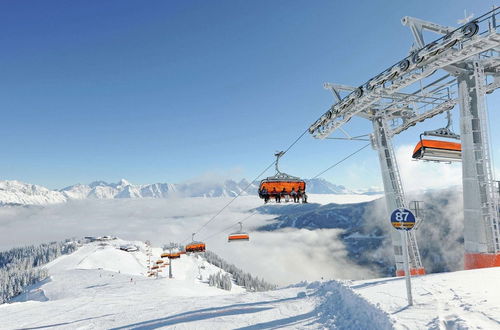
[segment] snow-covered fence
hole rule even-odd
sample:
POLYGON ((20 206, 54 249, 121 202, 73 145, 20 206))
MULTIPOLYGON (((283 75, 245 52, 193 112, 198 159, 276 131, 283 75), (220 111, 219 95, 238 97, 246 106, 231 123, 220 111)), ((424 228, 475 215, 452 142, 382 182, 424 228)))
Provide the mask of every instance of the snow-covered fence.
POLYGON ((46 278, 48 274, 47 270, 39 267, 53 260, 61 255, 71 253, 77 249, 77 244, 69 240, 62 242, 54 242, 41 244, 37 246, 29 246, 11 249, 0 253, 0 305, 9 299, 22 293, 26 286, 33 284, 46 278))

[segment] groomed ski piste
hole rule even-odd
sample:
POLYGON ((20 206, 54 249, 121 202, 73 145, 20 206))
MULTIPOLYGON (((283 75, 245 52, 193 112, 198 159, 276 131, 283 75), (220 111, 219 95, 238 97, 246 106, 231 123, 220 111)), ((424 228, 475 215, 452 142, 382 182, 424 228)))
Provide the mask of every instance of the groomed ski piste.
MULTIPOLYGON (((265 292, 249 292, 233 283, 231 292, 209 286, 207 277, 222 270, 204 261, 202 255, 182 255, 180 259, 173 260, 173 279, 168 279, 168 267, 156 278, 147 277, 147 261, 146 246, 141 242, 128 242, 118 239, 110 241, 86 243, 72 254, 60 257, 45 266, 49 271, 51 277, 29 288, 10 302, 0 306, 0 324, 2 329, 124 329, 139 328, 152 329, 163 328, 186 329, 270 329, 282 328, 321 329, 328 328, 355 329, 500 329, 500 286, 495 284, 500 276, 500 268, 493 268, 427 275, 413 278, 414 307, 407 306, 404 278, 387 278, 359 281, 342 281, 328 280, 310 283, 305 282, 265 292), (125 244, 138 246, 140 251, 126 252, 118 249, 125 244)), ((162 249, 152 248, 153 261, 160 257, 162 249)))

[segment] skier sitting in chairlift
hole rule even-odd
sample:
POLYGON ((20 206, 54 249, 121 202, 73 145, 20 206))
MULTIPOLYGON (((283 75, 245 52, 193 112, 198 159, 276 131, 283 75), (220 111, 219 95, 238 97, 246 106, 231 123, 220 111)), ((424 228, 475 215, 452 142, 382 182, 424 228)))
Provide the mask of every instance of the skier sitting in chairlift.
POLYGON ((302 203, 307 203, 307 196, 304 190, 300 189, 298 191, 298 198, 296 199, 302 199, 302 203))
POLYGON ((265 202, 266 203, 268 202, 270 198, 268 190, 264 187, 261 191, 261 195, 265 202))
POLYGON ((297 190, 296 192, 294 187, 292 187, 292 189, 290 193, 291 197, 293 198, 293 202, 296 203, 298 203, 299 198, 298 197, 297 190))
POLYGON ((280 193, 281 197, 286 199, 285 200, 287 203, 288 201, 288 196, 289 196, 286 190, 286 188, 283 188, 281 192, 280 193))
POLYGON ((273 187, 273 189, 271 193, 271 195, 275 197, 275 199, 276 203, 280 203, 280 193, 277 192, 276 187, 273 187))

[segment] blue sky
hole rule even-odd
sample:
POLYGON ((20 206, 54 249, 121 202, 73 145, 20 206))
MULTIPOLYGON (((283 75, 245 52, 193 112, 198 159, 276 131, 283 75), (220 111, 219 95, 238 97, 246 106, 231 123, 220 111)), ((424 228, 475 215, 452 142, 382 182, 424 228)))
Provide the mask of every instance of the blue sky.
MULTIPOLYGON (((209 175, 251 179, 271 162, 275 151, 284 149, 332 104, 332 96, 321 87, 327 81, 356 85, 364 82, 406 55, 411 44, 410 30, 400 24, 401 17, 407 15, 454 26, 465 10, 478 15, 491 10, 494 1, 239 1, 117 1, 0 1, 0 67, 1 145, 0 179, 13 179, 59 188, 75 183, 86 183, 96 180, 116 181, 123 177, 134 183, 178 182, 209 175)), ((307 135, 283 158, 283 170, 298 176, 311 177, 362 145, 358 142, 320 141, 307 135)), ((356 188, 380 184, 377 154, 368 147, 353 159, 323 176, 330 181, 356 188)), ((443 126, 443 120, 436 119, 396 137, 396 145, 415 143, 420 130, 443 126)), ((353 132, 369 133, 370 123, 354 119, 350 124, 353 132)), ((492 143, 500 142, 499 121, 492 116, 492 143)), ((498 92, 488 98, 491 112, 498 99, 498 92)), ((500 150, 493 150, 495 157, 500 157, 500 150)))

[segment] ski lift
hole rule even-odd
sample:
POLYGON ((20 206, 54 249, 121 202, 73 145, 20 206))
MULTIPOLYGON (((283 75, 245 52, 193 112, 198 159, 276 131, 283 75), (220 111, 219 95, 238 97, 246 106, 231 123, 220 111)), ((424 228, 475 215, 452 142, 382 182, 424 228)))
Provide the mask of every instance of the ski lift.
POLYGON ((160 264, 164 263, 164 261, 160 259, 161 260, 158 260, 157 259, 156 264, 160 264))
POLYGON ((302 191, 303 194, 305 194, 306 185, 305 181, 299 178, 300 177, 295 177, 280 171, 278 165, 280 157, 284 155, 283 151, 275 153, 276 159, 275 165, 276 173, 274 176, 268 177, 264 179, 260 182, 259 191, 259 197, 265 200, 266 203, 272 198, 276 197, 277 194, 285 198, 285 202, 289 201, 290 193, 292 189, 296 192, 302 191))
POLYGON ((161 254, 161 258, 169 258, 167 257, 171 254, 167 252, 165 252, 161 254))
POLYGON ((155 265, 150 268, 153 270, 155 270, 159 268, 159 266, 157 265, 155 265))
POLYGON ((193 233, 192 236, 192 242, 186 245, 185 250, 187 252, 205 252, 206 247, 205 243, 197 241, 194 240, 194 237, 195 233, 193 233))
POLYGON ((249 241, 249 234, 242 231, 242 222, 238 222, 240 226, 240 230, 236 232, 232 233, 228 236, 228 242, 234 242, 245 241, 249 241))
POLYGON ((416 160, 420 160, 442 162, 448 162, 461 161, 461 143, 447 141, 445 140, 435 140, 423 139, 422 136, 434 136, 439 138, 454 139, 460 140, 460 136, 451 131, 452 120, 450 111, 448 109, 447 114, 448 125, 444 128, 442 128, 432 131, 426 131, 420 135, 420 140, 414 149, 412 158, 416 160))

